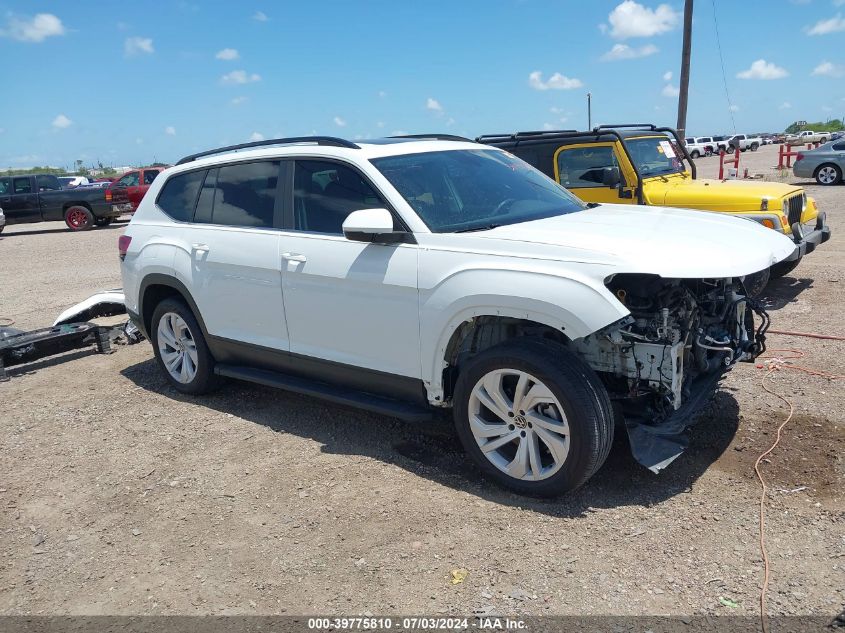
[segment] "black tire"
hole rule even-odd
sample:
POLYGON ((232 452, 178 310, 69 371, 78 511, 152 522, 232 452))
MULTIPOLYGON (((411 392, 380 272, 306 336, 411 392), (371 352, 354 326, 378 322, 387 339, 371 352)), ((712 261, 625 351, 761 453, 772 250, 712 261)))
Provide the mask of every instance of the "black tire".
POLYGON ((750 146, 751 151, 756 152, 759 148, 759 144, 757 143, 752 143, 751 148, 750 146))
POLYGON ((0 227, 0 233, 2 233, 5 228, 6 225, 5 224, 1 226, 0 227))
POLYGON ((691 158, 696 159, 700 157, 700 152, 697 150, 693 150, 690 154, 690 156, 691 158))
POLYGON ((792 261, 786 261, 775 264, 771 267, 771 279, 775 279, 780 278, 792 272, 800 264, 802 257, 792 261))
POLYGON ((199 395, 211 392, 220 385, 220 379, 214 372, 215 361, 206 343, 200 326, 192 311, 182 299, 168 298, 159 303, 154 310, 149 333, 156 360, 163 374, 172 387, 180 392, 193 395, 199 395), (173 378, 162 360, 158 330, 161 319, 168 313, 175 313, 184 321, 195 345, 197 355, 196 374, 190 382, 183 383, 173 378))
POLYGON ((843 174, 842 170, 838 165, 831 163, 826 163, 819 166, 814 173, 814 177, 817 183, 824 186, 831 186, 840 184, 843 179, 843 174), (823 181, 821 177, 821 173, 823 169, 828 170, 832 168, 834 175, 833 180, 823 181))
POLYGON ((113 222, 114 218, 110 217, 104 217, 100 218, 95 218, 95 225, 99 227, 108 226, 113 222))
POLYGON ((822 145, 826 143, 827 143, 828 138, 824 137, 819 140, 820 144, 822 145))
POLYGON ((67 227, 72 231, 82 231, 91 230, 95 224, 95 219, 91 210, 86 207, 79 205, 74 205, 65 210, 64 219, 67 227))
POLYGON ((555 497, 574 490, 585 483, 604 463, 612 445, 614 428, 614 419, 609 395, 592 369, 563 346, 549 341, 525 338, 493 347, 466 362, 461 368, 454 395, 454 416, 457 433, 464 447, 483 473, 502 486, 524 495, 543 497, 555 497), (469 409, 473 389, 484 376, 497 369, 511 369, 528 373, 546 386, 559 402, 569 425, 569 450, 559 470, 547 478, 536 481, 528 481, 510 476, 497 468, 483 453, 470 428, 469 409))
POLYGON ((752 274, 745 277, 744 285, 747 293, 751 298, 757 298, 762 295, 771 277, 771 269, 767 268, 757 273, 752 274))

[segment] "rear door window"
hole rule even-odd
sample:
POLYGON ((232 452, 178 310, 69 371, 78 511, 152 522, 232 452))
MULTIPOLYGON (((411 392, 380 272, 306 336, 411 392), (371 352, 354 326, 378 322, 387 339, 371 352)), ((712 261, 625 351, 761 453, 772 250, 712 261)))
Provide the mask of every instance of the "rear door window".
POLYGON ((10 192, 11 184, 11 178, 0 178, 0 195, 7 194, 10 192))
MULTIPOLYGON (((845 143, 840 143, 832 146, 832 149, 836 151, 845 151, 845 143)), ((1 194, 3 192, 1 191, 0 191, 1 194)))
POLYGON ((206 172, 202 170, 175 175, 167 180, 157 200, 157 204, 169 217, 182 222, 188 222, 192 220, 199 190, 206 172))
POLYGON ((28 177, 22 177, 18 178, 13 178, 13 194, 28 194, 32 193, 32 188, 31 179, 28 177))
POLYGON ((119 179, 115 184, 116 187, 130 187, 139 185, 139 172, 135 171, 126 174, 119 179))
POLYGON ((618 163, 612 146, 591 146, 579 148, 563 148, 558 152, 557 163, 560 184, 567 188, 590 188, 605 187, 603 180, 604 169, 610 167, 619 167, 618 163))
POLYGON ((279 161, 259 161, 221 166, 217 169, 210 170, 202 185, 195 220, 197 222, 243 227, 272 228, 275 224, 277 189, 279 182, 279 161))
POLYGON ((144 185, 150 185, 155 179, 158 175, 160 171, 152 170, 145 170, 143 179, 144 185))
POLYGON ((61 190, 62 186, 58 177, 50 175, 38 175, 36 178, 36 186, 40 192, 46 191, 61 190))

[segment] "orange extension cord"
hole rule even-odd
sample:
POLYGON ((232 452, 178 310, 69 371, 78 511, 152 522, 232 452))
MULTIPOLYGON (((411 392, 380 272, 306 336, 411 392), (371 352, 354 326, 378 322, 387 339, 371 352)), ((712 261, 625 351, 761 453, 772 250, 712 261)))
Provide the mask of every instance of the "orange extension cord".
MULTIPOLYGON (((762 633, 768 633, 766 614, 766 596, 770 579, 770 565, 767 552, 765 534, 765 504, 768 488, 760 468, 762 461, 773 452, 780 442, 783 430, 793 417, 794 413, 794 405, 786 396, 773 390, 766 384, 766 380, 774 373, 783 369, 790 369, 825 378, 830 380, 845 379, 845 375, 834 374, 816 370, 792 364, 791 360, 802 358, 805 354, 801 351, 793 349, 782 349, 778 350, 767 350, 769 354, 777 353, 782 354, 787 352, 790 356, 764 357, 764 364, 757 368, 768 368, 761 381, 761 386, 766 392, 784 402, 789 408, 789 412, 785 420, 778 426, 775 439, 771 446, 756 459, 754 466, 754 470, 761 486, 761 493, 759 507, 759 539, 761 555, 764 565, 764 578, 760 596, 760 616, 762 633)), ((833 340, 845 340, 843 337, 829 337, 825 335, 820 335, 786 332, 771 332, 775 333, 816 338, 829 338, 833 340)))

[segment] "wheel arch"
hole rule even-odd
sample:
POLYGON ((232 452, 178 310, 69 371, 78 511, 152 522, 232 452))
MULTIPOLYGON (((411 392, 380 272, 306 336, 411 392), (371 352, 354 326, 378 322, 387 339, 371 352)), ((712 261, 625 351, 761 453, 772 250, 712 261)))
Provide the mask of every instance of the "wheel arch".
POLYGON ((475 277, 490 293, 481 295, 461 296, 461 290, 467 289, 464 283, 450 289, 440 287, 421 304, 421 341, 423 378, 431 404, 443 406, 450 396, 450 388, 457 378, 459 365, 467 350, 468 341, 476 340, 472 349, 475 353, 493 345, 524 336, 547 339, 562 343, 584 337, 628 315, 629 311, 604 287, 598 288, 579 280, 548 275, 526 275, 517 271, 508 271, 504 277, 495 273, 504 271, 483 271, 484 277, 475 277), (511 289, 514 294, 502 294, 501 288, 511 289), (537 296, 549 296, 551 300, 540 300, 537 296), (513 272, 517 277, 509 278, 513 272))
POLYGON ((139 301, 138 306, 145 336, 149 339, 152 317, 156 306, 162 301, 170 297, 182 299, 188 305, 198 322, 202 331, 203 336, 208 340, 208 334, 201 314, 190 292, 182 282, 171 276, 158 273, 151 273, 143 278, 139 287, 139 301))

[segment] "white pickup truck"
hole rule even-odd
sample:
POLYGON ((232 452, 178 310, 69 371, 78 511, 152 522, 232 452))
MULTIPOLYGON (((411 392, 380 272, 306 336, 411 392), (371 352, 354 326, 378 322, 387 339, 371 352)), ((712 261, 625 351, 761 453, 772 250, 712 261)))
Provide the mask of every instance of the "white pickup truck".
POLYGON ((704 156, 709 156, 714 152, 715 144, 712 137, 688 137, 684 139, 684 143, 692 159, 695 159, 704 156))
POLYGON ((737 147, 743 152, 749 149, 756 152, 763 143, 763 142, 761 137, 754 137, 743 134, 739 134, 731 137, 728 141, 728 152, 734 151, 737 147))
POLYGON ((810 130, 806 130, 795 134, 790 134, 786 136, 786 143, 791 146, 795 146, 813 143, 818 143, 825 144, 829 139, 831 133, 823 132, 816 133, 816 132, 810 130))

